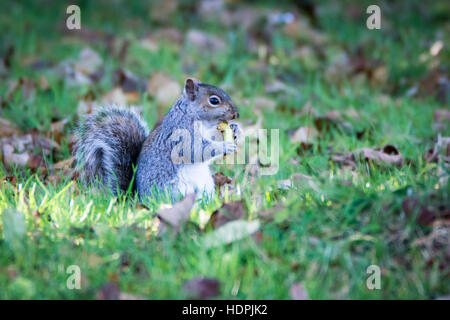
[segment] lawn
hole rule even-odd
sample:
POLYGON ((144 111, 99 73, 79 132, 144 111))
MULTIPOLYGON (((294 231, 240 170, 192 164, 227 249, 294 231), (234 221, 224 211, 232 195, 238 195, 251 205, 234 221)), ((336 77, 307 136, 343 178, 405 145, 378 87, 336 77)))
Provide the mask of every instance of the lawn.
MULTIPOLYGON (((450 295, 450 207, 448 182, 450 154, 449 67, 450 7, 447 1, 402 1, 381 3, 381 29, 369 30, 366 25, 368 1, 271 2, 235 1, 152 1, 150 5, 135 1, 78 1, 81 12, 81 30, 67 30, 66 1, 11 1, 4 3, 0 12, 0 178, 0 299, 173 299, 196 298, 233 299, 434 299, 450 295), (188 221, 170 224, 163 216, 177 213, 166 201, 150 199, 142 204, 132 192, 117 198, 100 189, 84 185, 70 161, 74 144, 73 130, 84 114, 101 104, 113 103, 133 106, 152 127, 172 107, 188 75, 225 89, 239 108, 239 121, 245 133, 252 128, 267 129, 269 147, 279 138, 276 170, 266 175, 268 162, 249 154, 244 165, 213 164, 213 171, 232 178, 213 199, 177 204, 179 211, 190 212, 188 221), (380 288, 372 288, 370 265, 380 269, 380 288), (72 287, 75 275, 80 275, 79 287, 72 287), (240 236, 232 232, 232 227, 241 229, 240 236)), ((249 142, 238 151, 247 151, 249 142)))

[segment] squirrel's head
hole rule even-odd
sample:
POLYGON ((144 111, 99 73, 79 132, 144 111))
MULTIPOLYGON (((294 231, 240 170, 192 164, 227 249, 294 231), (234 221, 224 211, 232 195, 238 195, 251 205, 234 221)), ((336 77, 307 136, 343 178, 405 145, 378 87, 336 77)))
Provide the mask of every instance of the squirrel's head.
POLYGON ((237 110, 229 96, 221 89, 212 85, 201 83, 200 81, 190 78, 188 78, 185 83, 183 94, 186 100, 190 101, 190 108, 193 108, 192 112, 195 112, 201 120, 212 121, 223 121, 235 119, 239 117, 237 110))

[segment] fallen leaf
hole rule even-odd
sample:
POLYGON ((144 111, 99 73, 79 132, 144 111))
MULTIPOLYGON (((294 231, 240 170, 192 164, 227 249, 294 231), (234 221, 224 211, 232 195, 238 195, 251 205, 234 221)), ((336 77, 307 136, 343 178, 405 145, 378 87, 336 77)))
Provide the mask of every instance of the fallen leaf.
POLYGON ((49 89, 50 87, 49 83, 47 79, 44 75, 41 75, 39 78, 39 88, 44 91, 49 89))
POLYGON ((121 294, 120 289, 116 283, 112 282, 108 282, 103 285, 102 286, 98 292, 97 291, 96 298, 98 300, 119 300, 121 294))
POLYGON ((49 132, 55 141, 59 144, 61 143, 61 141, 63 134, 63 130, 66 125, 69 121, 68 119, 64 119, 56 122, 53 122, 50 126, 50 132, 49 132))
POLYGON ((408 217, 415 217, 417 223, 421 225, 428 226, 432 225, 432 223, 438 219, 450 219, 450 207, 444 203, 441 202, 446 200, 440 200, 433 199, 433 195, 427 195, 424 200, 416 196, 410 196, 403 199, 402 204, 402 208, 407 218, 408 217))
POLYGON ((231 221, 236 220, 243 219, 245 215, 245 210, 243 200, 237 201, 226 203, 226 202, 222 204, 221 208, 213 212, 211 219, 211 223, 215 229, 216 228, 220 227, 231 221))
POLYGON ((79 53, 79 58, 75 65, 76 70, 88 76, 96 72, 101 65, 102 65, 103 61, 99 54, 95 51, 89 48, 85 48, 79 53))
POLYGON ((179 5, 178 1, 174 0, 155 1, 151 2, 149 13, 152 20, 160 24, 166 24, 169 22, 173 21, 174 15, 179 5))
POLYGON ((382 164, 395 165, 398 167, 402 166, 403 162, 403 157, 395 146, 391 145, 385 145, 382 149, 362 148, 349 152, 345 154, 335 154, 332 156, 332 160, 337 163, 354 168, 356 167, 356 161, 359 159, 366 161, 373 161, 375 164, 380 165, 382 164))
POLYGON ((63 169, 69 169, 72 165, 74 161, 75 157, 73 156, 69 158, 58 162, 53 165, 54 169, 62 170, 63 169))
POLYGON ((424 97, 435 96, 440 103, 444 104, 448 104, 448 94, 450 86, 449 78, 446 71, 442 68, 438 67, 433 69, 425 76, 421 79, 418 85, 417 90, 413 92, 416 96, 420 97, 424 97))
POLYGON ((122 293, 121 291, 119 298, 119 300, 147 300, 146 298, 132 294, 128 293, 122 293))
POLYGON ((43 156, 37 155, 30 155, 29 159, 27 164, 29 168, 33 169, 37 169, 41 167, 45 166, 45 162, 42 157, 43 156))
POLYGON ((237 241, 249 236, 258 230, 260 226, 259 220, 250 221, 240 220, 235 220, 229 222, 222 226, 207 234, 203 238, 203 243, 206 248, 218 247, 219 246, 237 241))
POLYGON ((260 211, 258 216, 265 221, 268 222, 272 221, 277 213, 287 208, 280 202, 277 202, 275 206, 272 207, 267 209, 261 210, 260 211))
POLYGON ((434 110, 433 117, 433 130, 437 132, 441 132, 445 131, 448 126, 450 122, 450 111, 446 109, 436 109, 438 110, 434 110))
MULTIPOLYGON (((127 97, 125 93, 122 88, 118 87, 114 88, 110 91, 104 94, 101 99, 103 103, 122 106, 127 105, 127 97)), ((97 105, 98 104, 94 104, 94 109, 97 105)))
POLYGON ((312 148, 315 142, 317 142, 318 136, 319 138, 319 133, 316 129, 308 127, 300 127, 291 135, 290 139, 291 143, 299 145, 297 149, 297 150, 299 154, 312 148))
POLYGON ((259 96, 257 97, 255 97, 253 103, 253 110, 264 111, 274 111, 276 106, 276 102, 275 101, 265 97, 259 96))
POLYGON ((309 300, 309 296, 306 290, 303 285, 304 284, 298 283, 293 283, 290 288, 289 291, 290 297, 291 295, 292 300, 309 300))
POLYGON ((158 217, 161 219, 160 228, 160 232, 165 229, 167 225, 171 226, 177 233, 183 225, 189 220, 190 216, 190 211, 194 204, 196 196, 197 194, 193 193, 188 195, 183 199, 172 206, 171 207, 162 209, 157 212, 158 217))
POLYGON ((71 58, 61 61, 56 68, 56 72, 62 77, 69 86, 77 86, 87 84, 91 84, 96 81, 98 81, 100 77, 103 73, 102 68, 103 61, 99 54, 95 51, 89 48, 84 48, 80 53, 78 59, 73 59, 71 58))
POLYGON ((15 186, 17 182, 17 176, 13 175, 14 176, 3 176, 2 178, 2 182, 8 182, 12 185, 15 186))
POLYGON ((0 138, 3 137, 9 137, 15 135, 20 135, 20 130, 14 125, 9 121, 3 118, 0 118, 0 138))
POLYGON ((196 29, 192 29, 187 32, 185 39, 187 43, 198 50, 205 52, 213 53, 222 52, 226 50, 226 44, 221 38, 196 29))
POLYGON ((129 71, 124 69, 118 69, 114 71, 113 81, 115 85, 121 87, 123 91, 128 98, 128 102, 132 103, 137 101, 139 97, 139 92, 142 92, 146 90, 146 81, 138 77, 129 71))
POLYGON ((338 128, 344 130, 345 133, 349 134, 353 132, 353 126, 348 122, 344 121, 341 112, 336 110, 332 110, 325 114, 326 115, 318 116, 314 119, 314 124, 317 130, 322 132, 326 132, 332 129, 336 129, 338 128))
POLYGON ((226 176, 221 172, 215 173, 213 177, 215 185, 220 188, 226 184, 230 184, 232 181, 232 179, 226 176))
POLYGON ((22 89, 22 97, 26 100, 31 100, 34 98, 36 91, 37 85, 33 80, 23 77, 9 81, 8 85, 8 89, 6 93, 6 96, 10 101, 13 97, 14 93, 18 91, 20 89, 22 89))
POLYGON ((448 244, 450 243, 450 220, 446 219, 447 220, 437 220, 433 222, 431 232, 427 235, 423 237, 419 238, 414 241, 412 245, 420 248, 423 255, 426 260, 428 265, 431 265, 437 262, 440 270, 447 270, 447 274, 449 269, 450 263, 450 252, 448 244))
POLYGON ((180 96, 182 92, 180 84, 176 81, 172 80, 168 75, 162 72, 154 72, 151 77, 147 84, 147 92, 157 100, 159 106, 163 107, 167 107, 173 104, 180 96))
POLYGON ((183 288, 187 293, 191 299, 208 299, 216 297, 220 294, 220 283, 218 279, 212 278, 195 278, 185 282, 183 285, 183 288))
POLYGON ((18 165, 19 166, 26 166, 30 158, 29 154, 25 152, 20 154, 14 153, 14 147, 8 144, 4 144, 2 149, 3 153, 3 161, 6 166, 18 165))

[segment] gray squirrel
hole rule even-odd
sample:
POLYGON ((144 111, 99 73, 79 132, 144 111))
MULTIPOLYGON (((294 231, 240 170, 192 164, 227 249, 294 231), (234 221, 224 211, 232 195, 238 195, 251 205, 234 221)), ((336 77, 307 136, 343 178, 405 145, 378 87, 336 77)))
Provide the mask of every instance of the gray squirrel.
MULTIPOLYGON (((160 123, 150 134, 145 122, 134 111, 114 106, 104 107, 85 117, 76 130, 75 163, 81 179, 88 183, 98 181, 116 195, 132 190, 137 192, 141 201, 152 195, 153 190, 168 192, 172 199, 195 192, 199 196, 205 195, 210 196, 216 191, 209 166, 214 160, 237 151, 236 143, 221 140, 217 130, 219 122, 236 119, 240 116, 230 97, 220 88, 189 78, 185 82, 183 93, 160 123)), ((237 124, 230 124, 235 140, 241 131, 237 124)))

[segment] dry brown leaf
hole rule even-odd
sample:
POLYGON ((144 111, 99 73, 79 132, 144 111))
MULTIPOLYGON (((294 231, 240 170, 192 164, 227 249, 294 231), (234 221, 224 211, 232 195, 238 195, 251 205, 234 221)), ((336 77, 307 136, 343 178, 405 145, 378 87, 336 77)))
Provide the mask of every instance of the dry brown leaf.
POLYGON ((351 133, 353 128, 351 124, 343 120, 343 117, 340 111, 335 110, 331 110, 325 114, 326 115, 318 116, 314 119, 314 124, 318 131, 328 131, 331 129, 341 128, 347 133, 351 133))
POLYGON ((356 167, 356 160, 359 159, 367 161, 374 161, 372 162, 378 165, 385 164, 395 165, 400 168, 403 164, 403 157, 395 146, 391 145, 385 145, 382 149, 362 148, 354 150, 345 154, 335 154, 332 156, 332 160, 337 163, 354 168, 356 167))
POLYGON ((186 42, 201 51, 205 51, 213 53, 218 52, 223 52, 226 48, 226 44, 221 38, 207 33, 199 30, 192 29, 187 32, 186 37, 186 42))
POLYGON ((89 48, 85 48, 80 52, 78 61, 75 64, 75 69, 80 72, 86 75, 90 75, 96 72, 98 69, 103 63, 103 61, 99 54, 95 51, 89 48))
POLYGON ((8 144, 4 144, 2 149, 3 157, 3 161, 6 166, 10 166, 14 165, 21 166, 26 166, 30 158, 29 154, 27 152, 23 153, 14 153, 14 147, 8 144))
POLYGON ((122 88, 118 87, 116 87, 102 96, 102 102, 104 102, 108 104, 123 106, 127 104, 127 97, 124 92, 122 88))
POLYGON ((440 219, 442 220, 437 220, 432 223, 432 230, 428 235, 415 240, 412 246, 416 246, 422 249, 421 251, 429 266, 437 262, 440 270, 446 271, 447 275, 449 270, 450 264, 450 252, 449 248, 450 238, 450 220, 446 219, 446 220, 440 219))
POLYGON ((50 87, 49 83, 47 79, 44 75, 41 75, 39 78, 39 88, 42 90, 48 90, 50 87))
POLYGON ((69 158, 58 162, 53 165, 54 169, 61 170, 65 169, 69 169, 72 165, 74 161, 75 157, 73 156, 69 158))
POLYGON ((448 75, 446 71, 442 68, 438 67, 430 71, 426 76, 422 78, 417 87, 417 90, 413 91, 420 97, 436 96, 438 100, 443 104, 446 104, 448 100, 448 93, 450 84, 448 75))
POLYGON ((292 284, 289 290, 289 293, 293 301, 294 300, 309 300, 309 296, 307 292, 302 283, 296 283, 292 284))
POLYGON ((183 199, 172 206, 162 209, 157 212, 158 217, 161 219, 160 225, 160 232, 163 232, 166 228, 168 226, 172 227, 177 233, 183 225, 189 220, 190 216, 190 212, 195 202, 196 195, 197 194, 193 193, 188 195, 183 199))
POLYGON ((208 299, 216 297, 220 294, 220 283, 218 279, 212 278, 195 278, 184 282, 183 287, 186 292, 191 299, 208 299))
POLYGON ((15 135, 20 135, 20 130, 13 124, 9 121, 3 118, 0 118, 0 138, 3 137, 9 137, 15 135))
POLYGON ((68 119, 64 119, 56 122, 53 122, 50 127, 50 134, 57 143, 59 144, 61 143, 61 139, 63 136, 63 130, 65 126, 69 121, 68 119))
POLYGON ((446 109, 436 109, 438 110, 434 110, 433 117, 433 130, 437 132, 441 132, 445 131, 448 126, 450 122, 450 111, 446 109))
POLYGON ((243 219, 245 215, 245 211, 244 204, 242 200, 236 201, 222 204, 221 208, 213 212, 211 219, 211 223, 214 228, 217 228, 231 221, 236 220, 243 219))
POLYGON ((432 162, 438 162, 441 160, 445 163, 450 163, 450 137, 441 137, 439 134, 438 137, 437 141, 434 146, 427 151, 424 156, 426 161, 429 163, 432 162))
POLYGON ((15 92, 16 92, 20 89, 22 89, 22 95, 25 100, 31 100, 34 98, 37 86, 37 84, 32 80, 24 77, 20 77, 22 78, 12 80, 8 82, 8 89, 6 95, 7 99, 12 99, 13 96, 15 92))
POLYGON ((438 219, 450 219, 450 206, 445 203, 443 203, 434 199, 432 193, 423 200, 416 196, 406 197, 402 202, 402 208, 407 218, 408 217, 415 217, 417 223, 421 225, 428 226, 438 219))
POLYGON ((99 79, 99 77, 103 74, 102 67, 103 61, 99 54, 95 51, 89 48, 84 48, 80 53, 78 59, 68 59, 61 61, 56 68, 56 72, 62 77, 69 86, 76 86, 86 84, 91 84, 99 79))
POLYGON ((174 45, 178 46, 182 44, 183 40, 183 35, 178 29, 174 28, 161 28, 153 32, 145 38, 141 39, 139 43, 142 47, 152 52, 154 52, 158 49, 161 42, 168 42, 174 45))
POLYGON ((259 96, 257 97, 255 97, 253 103, 253 107, 252 109, 260 111, 274 111, 276 106, 276 102, 275 101, 265 97, 259 96))
POLYGON ((174 0, 159 0, 155 1, 152 1, 151 4, 152 4, 149 9, 149 14, 152 20, 162 24, 167 24, 168 21, 172 21, 172 17, 176 11, 178 7, 178 1, 174 0))
POLYGON ((388 74, 389 76, 388 70, 386 66, 382 65, 383 66, 376 67, 373 71, 371 81, 374 86, 381 86, 385 85, 388 79, 388 74))
POLYGON ((311 43, 316 45, 321 46, 327 42, 327 37, 322 33, 313 28, 309 25, 308 21, 299 16, 290 22, 286 24, 284 28, 284 32, 290 37, 299 42, 304 43, 311 43))
POLYGON ((147 92, 157 100, 158 105, 163 107, 167 107, 173 104, 180 96, 182 91, 180 84, 176 81, 172 80, 168 75, 162 72, 154 72, 151 77, 147 84, 147 92))
POLYGON ((308 127, 300 127, 294 132, 290 138, 291 143, 297 144, 298 143, 303 144, 306 146, 310 146, 315 142, 319 135, 319 133, 316 129, 308 127))
POLYGON ((102 286, 98 292, 97 291, 96 298, 98 300, 119 300, 121 294, 120 289, 116 283, 112 282, 108 282, 103 285, 102 286))
POLYGON ((232 179, 226 176, 221 172, 218 172, 213 176, 214 182, 216 186, 217 187, 221 188, 222 187, 226 184, 230 184, 232 181, 232 179))

